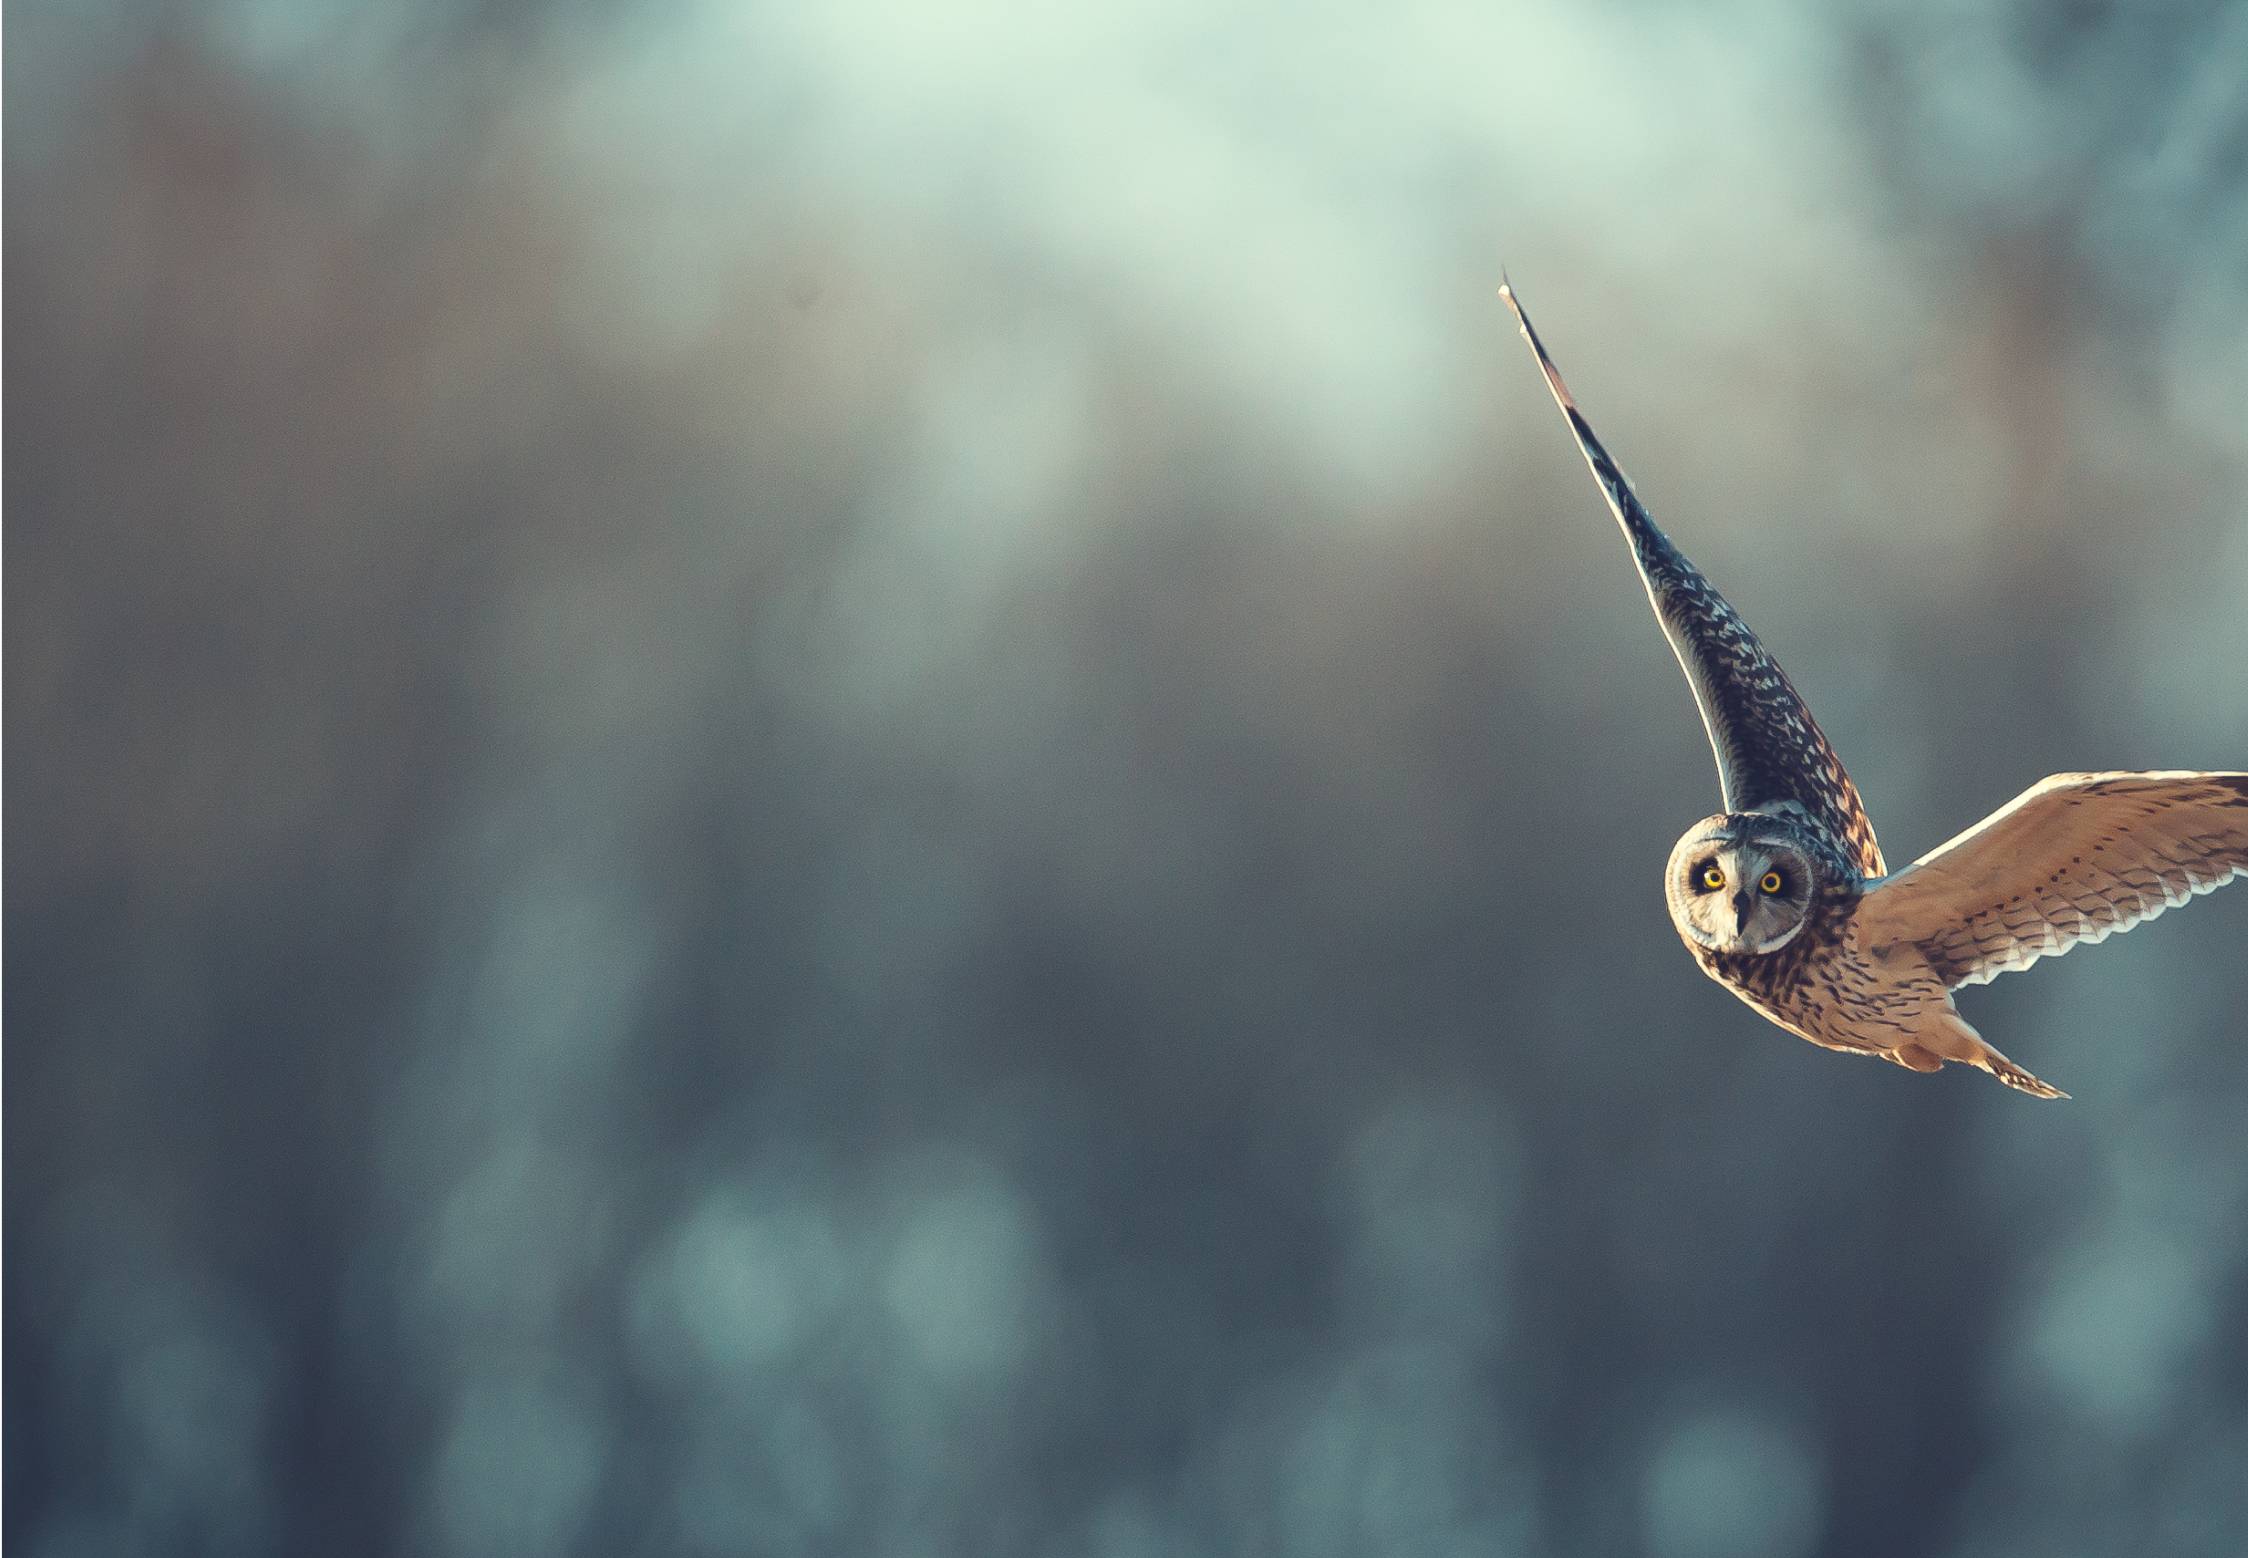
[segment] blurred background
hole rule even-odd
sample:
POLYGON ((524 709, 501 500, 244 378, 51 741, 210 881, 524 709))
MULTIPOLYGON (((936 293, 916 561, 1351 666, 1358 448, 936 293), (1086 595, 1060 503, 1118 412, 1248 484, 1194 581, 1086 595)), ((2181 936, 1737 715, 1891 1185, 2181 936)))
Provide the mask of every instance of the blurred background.
POLYGON ((1967 1015, 2073 1103, 1831 1055, 1779 1033, 1697 972, 1664 917, 1662 862, 1718 795, 1697 718, 1608 517, 1494 292, 1502 262, 1652 510, 1756 625, 1831 732, 1901 862, 2062 768, 2248 767, 2248 19, 2230 4, 1636 3, 1114 4, 196 0, 11 4, 6 62, 6 1545, 30 1558, 149 1554, 1597 1555, 2234 1555, 2248 1548, 2248 889, 1977 992, 1967 1015))

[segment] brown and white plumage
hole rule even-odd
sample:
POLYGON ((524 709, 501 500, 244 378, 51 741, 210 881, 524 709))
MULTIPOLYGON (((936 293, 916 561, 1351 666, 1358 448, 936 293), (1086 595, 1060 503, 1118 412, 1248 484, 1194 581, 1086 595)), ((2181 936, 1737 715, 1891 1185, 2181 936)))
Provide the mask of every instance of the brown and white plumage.
POLYGON ((1855 916, 1857 938, 1877 957, 1910 947, 1952 987, 1975 985, 2124 931, 2248 873, 2248 773, 2171 772, 2059 773, 1894 875, 1869 884, 1855 916))
POLYGON ((2056 774, 1906 869, 1889 875, 1858 792, 1799 694, 1738 614, 1661 532, 1579 410, 1509 285, 1504 297, 1626 538, 1658 619, 1690 683, 1717 761, 1725 810, 1696 824, 1675 846, 1665 877, 1672 923, 1704 971, 1777 1024, 1824 1047, 1877 1055, 1917 1071, 1939 1071, 1947 1061, 1972 1064, 2034 1097, 2066 1097, 1992 1047, 1957 1013, 1950 992, 2125 930, 2248 872, 2248 773, 2182 772, 2056 774))

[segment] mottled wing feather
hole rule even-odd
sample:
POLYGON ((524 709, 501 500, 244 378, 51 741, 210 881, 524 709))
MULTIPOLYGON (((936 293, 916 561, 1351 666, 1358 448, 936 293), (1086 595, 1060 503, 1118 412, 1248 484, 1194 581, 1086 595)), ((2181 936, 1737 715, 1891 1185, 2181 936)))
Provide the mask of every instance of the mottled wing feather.
POLYGON ((1843 848, 1862 875, 1878 876, 1886 869, 1870 821, 1846 771, 1793 685, 1740 616, 1653 522, 1632 488, 1578 409, 1510 286, 1501 288, 1590 467, 1631 546, 1655 613, 1692 687, 1718 765, 1725 810, 1739 813, 1796 803, 1843 848))
POLYGON ((2248 872, 2248 774, 2188 772, 2056 774, 1898 874, 1870 886, 1857 911, 1857 939, 1878 954, 1904 945, 1916 948, 1948 986, 1974 985, 2121 932, 2248 872))

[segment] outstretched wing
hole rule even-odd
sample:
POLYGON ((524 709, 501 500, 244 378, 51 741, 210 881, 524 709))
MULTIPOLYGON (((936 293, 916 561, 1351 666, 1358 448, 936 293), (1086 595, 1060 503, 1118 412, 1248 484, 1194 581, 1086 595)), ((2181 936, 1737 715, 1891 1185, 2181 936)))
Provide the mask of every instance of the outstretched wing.
POLYGON ((1915 947, 1948 986, 1979 984, 2084 943, 2095 943, 2248 873, 2248 773, 2173 772, 2059 773, 1895 875, 1871 886, 1856 910, 1856 936, 1877 955, 1898 947, 1915 947))
POLYGON ((1886 870, 1871 825, 1852 781, 1792 684, 1742 619, 1653 522, 1627 481, 1578 409, 1509 284, 1499 292, 1513 311, 1553 394, 1633 551, 1655 613, 1692 687, 1717 762, 1726 811, 1740 812, 1797 802, 1843 846, 1860 872, 1873 877, 1886 870))

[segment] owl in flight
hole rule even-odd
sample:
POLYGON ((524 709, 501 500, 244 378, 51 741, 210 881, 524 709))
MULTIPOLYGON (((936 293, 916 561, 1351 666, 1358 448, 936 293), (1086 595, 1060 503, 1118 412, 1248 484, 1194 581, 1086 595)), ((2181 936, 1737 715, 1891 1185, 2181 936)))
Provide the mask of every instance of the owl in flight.
POLYGON ((2038 1098, 2067 1096, 2002 1055, 1956 1012, 1950 992, 2121 932, 2248 872, 2248 774, 2188 771, 2068 773, 2051 776, 1905 869, 1889 873, 1856 788, 1792 684, 1741 618, 1655 525, 1577 407, 1509 285, 1500 288, 1630 546, 1657 617, 1691 685, 1719 767, 1724 810, 1690 827, 1670 854, 1665 888, 1672 923, 1704 971, 1779 1026, 1825 1048, 1873 1054, 1919 1072, 1962 1061, 2038 1098))

